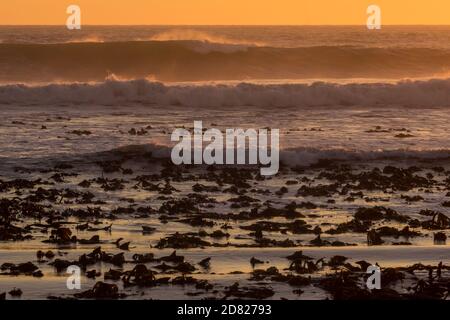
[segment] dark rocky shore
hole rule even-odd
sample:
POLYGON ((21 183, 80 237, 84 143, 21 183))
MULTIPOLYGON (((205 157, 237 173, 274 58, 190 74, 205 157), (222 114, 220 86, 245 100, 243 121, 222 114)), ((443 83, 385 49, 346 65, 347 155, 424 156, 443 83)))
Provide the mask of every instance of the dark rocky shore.
MULTIPOLYGON (((176 166, 147 154, 136 159, 127 154, 117 154, 111 159, 85 164, 63 162, 39 169, 15 167, 13 177, 0 178, 0 242, 9 245, 11 252, 22 243, 41 243, 42 247, 27 261, 1 261, 0 277, 32 277, 45 279, 49 274, 41 269, 49 268, 59 275, 72 265, 80 267, 85 277, 96 281, 94 287, 73 294, 47 295, 48 299, 114 299, 130 297, 130 287, 142 290, 165 286, 187 288, 186 297, 208 299, 265 299, 274 297, 276 283, 291 287, 292 298, 301 298, 305 290, 314 287, 323 291, 323 298, 340 299, 447 299, 450 287, 449 255, 434 264, 417 263, 392 267, 380 265, 382 273, 382 290, 368 290, 366 269, 377 261, 351 261, 348 257, 337 255, 317 259, 303 254, 302 248, 368 246, 413 246, 424 242, 445 247, 450 227, 448 212, 450 205, 450 172, 448 166, 428 161, 395 165, 385 163, 378 166, 324 160, 310 167, 283 168, 276 178, 260 177, 258 168, 238 167, 190 167, 176 166), (251 272, 235 271, 227 275, 246 276, 245 284, 238 280, 225 284, 208 279, 214 259, 209 256, 195 262, 179 254, 177 250, 201 249, 207 253, 209 248, 233 249, 284 248, 292 251, 285 259, 285 268, 278 267, 256 255, 248 260, 251 272), (116 236, 115 225, 125 219, 151 219, 151 224, 142 223, 131 239, 116 236), (320 211, 342 211, 342 217, 321 216, 320 211), (147 249, 135 240, 148 237, 147 249), (175 232, 164 231, 172 225, 182 226, 175 232), (84 253, 69 254, 76 248, 83 248, 84 253), (173 250, 164 256, 162 249, 173 250)), ((21 297, 22 289, 12 287, 9 292, 1 293, 0 298, 21 297)))

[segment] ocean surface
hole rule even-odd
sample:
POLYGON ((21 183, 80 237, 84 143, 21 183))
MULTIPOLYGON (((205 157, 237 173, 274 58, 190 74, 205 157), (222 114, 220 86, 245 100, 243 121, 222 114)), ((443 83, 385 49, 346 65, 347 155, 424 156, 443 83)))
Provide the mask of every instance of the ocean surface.
POLYGON ((169 26, 87 26, 78 31, 70 31, 62 27, 10 27, 0 27, 0 97, 2 158, 30 158, 44 156, 50 148, 54 155, 87 153, 138 144, 170 145, 169 136, 175 126, 192 126, 194 120, 205 120, 205 127, 279 128, 283 134, 280 143, 283 150, 292 149, 283 158, 296 164, 308 163, 322 157, 355 158, 367 159, 389 157, 449 157, 449 134, 450 80, 445 78, 450 66, 450 26, 387 26, 380 30, 368 30, 363 26, 282 27, 196 26, 173 27, 169 26), (121 135, 139 122, 155 124, 147 135, 140 136, 121 135), (94 129, 89 137, 57 138, 67 131, 94 129), (44 125, 49 117, 59 117, 55 125, 44 125))
POLYGON ((2 59, 0 80, 5 82, 12 81, 101 81, 111 74, 128 79, 149 78, 161 81, 202 81, 288 79, 344 79, 353 78, 398 79, 403 78, 444 76, 448 73, 450 62, 449 27, 386 27, 381 30, 367 30, 365 26, 355 27, 159 27, 87 27, 79 31, 67 30, 63 27, 2 27, 0 31, 1 55, 2 59))
MULTIPOLYGON (((111 231, 99 231, 102 248, 115 253, 120 252, 113 242, 120 237, 132 242, 132 250, 125 255, 129 261, 133 254, 154 250, 157 256, 170 253, 171 249, 158 250, 154 248, 160 239, 177 232, 198 232, 198 228, 155 215, 119 214, 123 207, 150 206, 156 211, 172 198, 188 201, 196 182, 216 186, 202 168, 191 168, 184 180, 178 181, 174 177, 162 178, 155 190, 144 189, 136 180, 160 174, 161 167, 143 161, 149 153, 159 159, 167 159, 171 149, 170 135, 175 128, 192 128, 194 120, 202 120, 204 128, 265 128, 280 129, 280 140, 282 169, 279 176, 267 180, 249 179, 253 190, 248 191, 259 205, 285 206, 294 201, 315 202, 317 208, 302 208, 307 224, 324 229, 323 239, 351 244, 338 248, 308 246, 316 235, 264 231, 270 238, 281 241, 289 237, 315 259, 343 254, 353 262, 363 259, 389 267, 411 265, 418 262, 434 264, 450 261, 448 245, 434 246, 432 231, 419 229, 424 235, 411 239, 386 239, 385 245, 368 248, 366 233, 326 234, 327 230, 351 219, 359 207, 383 205, 394 209, 411 219, 425 220, 422 209, 436 210, 449 217, 449 207, 441 204, 447 200, 450 151, 450 26, 383 26, 382 30, 369 30, 364 26, 273 27, 267 26, 242 27, 238 26, 83 26, 82 30, 69 31, 63 26, 34 27, 2 26, 0 30, 0 183, 16 179, 42 179, 42 188, 55 188, 62 192, 91 190, 105 212, 118 212, 114 220, 101 216, 85 220, 65 217, 78 237, 89 238, 93 233, 75 230, 76 225, 86 222, 113 226, 111 231), (344 161, 357 173, 387 166, 401 167, 420 166, 423 176, 434 177, 428 188, 371 190, 350 200, 344 191, 328 196, 299 195, 296 191, 300 186, 314 187, 334 182, 323 177, 320 166, 304 172, 300 170, 325 159, 344 161), (121 165, 133 170, 131 175, 103 172, 97 161, 115 161, 118 155, 128 155, 121 165), (159 185, 170 182, 176 189, 173 196, 165 199, 159 185), (108 190, 108 180, 125 179, 123 188, 108 190), (278 190, 293 180, 297 185, 280 195, 278 190), (157 231, 151 235, 142 234, 142 226, 154 227, 157 231), (406 202, 404 195, 423 197, 419 202, 406 202), (91 188, 80 187, 84 180, 90 181, 91 188), (107 177, 106 187, 98 181, 107 177)), ((248 277, 253 270, 248 262, 251 257, 257 257, 281 269, 290 266, 284 257, 295 251, 278 245, 262 248, 254 247, 254 237, 241 229, 250 221, 213 222, 215 227, 205 228, 209 233, 221 225, 231 238, 216 240, 217 246, 177 251, 193 262, 212 256, 212 270, 200 274, 223 289, 237 281, 249 284, 248 277)), ((36 230, 33 240, 14 243, 0 240, 0 263, 35 261, 35 250, 67 251, 62 257, 77 259, 78 255, 92 251, 97 245, 80 245, 61 247, 53 243, 42 243, 49 235, 36 230)), ((65 288, 65 277, 46 264, 40 264, 44 278, 0 276, 0 293, 19 286, 24 292, 24 299, 73 294, 65 288)), ((228 202, 237 195, 221 189, 208 193, 210 207, 201 203, 201 211, 222 214, 241 211, 228 202)), ((185 298, 190 288, 162 287, 143 292, 122 288, 134 298, 185 298)), ((42 201, 48 210, 86 209, 86 203, 61 197, 61 201, 42 201)), ((13 190, 6 182, 1 198, 16 199, 33 199, 34 190, 13 190)), ((287 284, 273 283, 274 299, 298 297, 287 284)), ((329 294, 311 285, 301 297, 307 299, 324 299, 329 294)), ((83 276, 83 290, 96 282, 83 276)), ((102 272, 110 270, 110 265, 103 263, 95 267, 102 272)), ((275 217, 274 221, 284 223, 290 219, 275 217)), ((206 296, 191 293, 190 298, 206 296)), ((31 223, 27 217, 22 224, 31 223)))

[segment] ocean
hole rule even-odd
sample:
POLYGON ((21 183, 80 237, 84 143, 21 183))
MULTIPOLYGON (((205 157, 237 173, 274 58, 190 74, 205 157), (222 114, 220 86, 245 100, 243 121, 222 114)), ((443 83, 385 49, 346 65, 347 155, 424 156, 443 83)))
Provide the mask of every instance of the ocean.
POLYGON ((170 145, 168 134, 177 126, 191 126, 196 119, 204 120, 223 128, 239 124, 245 128, 273 127, 282 129, 281 147, 287 151, 284 160, 299 164, 307 164, 323 157, 370 159, 388 157, 449 157, 448 108, 450 104, 450 82, 445 76, 450 65, 450 27, 388 27, 374 31, 361 26, 276 27, 260 26, 250 27, 226 26, 198 27, 143 26, 123 27, 85 27, 79 31, 68 31, 64 27, 1 27, 0 32, 0 102, 2 106, 2 157, 13 158, 40 157, 51 148, 53 154, 75 154, 81 152, 105 151, 131 144, 170 145), (38 127, 51 113, 79 119, 66 123, 67 131, 98 127, 89 139, 68 139, 55 141, 54 137, 62 134, 61 128, 53 127, 39 131, 39 144, 34 141, 36 134, 10 122, 33 121, 38 127), (120 127, 137 120, 144 122, 152 120, 162 124, 147 136, 128 137, 121 134, 120 127))
MULTIPOLYGON (((24 274, 11 278, 7 265, 0 276, 0 292, 21 286, 24 298, 72 297, 74 293, 66 288, 65 273, 55 272, 54 260, 36 261, 36 250, 53 250, 59 260, 66 260, 103 274, 113 267, 125 273, 140 260, 134 255, 152 252, 158 258, 175 250, 195 266, 195 275, 214 284, 215 291, 176 286, 177 266, 164 270, 157 258, 144 263, 158 275, 172 277, 173 286, 151 284, 150 290, 136 289, 133 285, 117 284, 130 299, 221 298, 234 282, 260 288, 249 258, 256 257, 263 261, 257 268, 277 267, 282 274, 312 274, 313 280, 299 294, 287 281, 267 280, 273 293, 266 298, 312 299, 335 298, 334 293, 321 284, 321 278, 334 270, 330 265, 315 272, 296 269, 284 258, 298 249, 315 259, 343 255, 352 263, 363 259, 387 268, 401 268, 419 263, 435 265, 450 262, 448 244, 436 245, 435 233, 448 234, 450 151, 450 26, 385 26, 380 30, 369 30, 364 26, 83 26, 81 30, 68 30, 62 26, 1 26, 0 33, 0 210, 23 230, 0 233, 0 262, 23 263, 31 260, 43 271, 43 279, 24 274), (191 129, 195 120, 202 120, 205 128, 280 128, 280 174, 270 178, 261 178, 254 168, 176 166, 170 165, 171 134, 175 128, 191 129), (111 254, 125 253, 125 259, 119 266, 96 260, 85 266, 78 256, 99 246, 111 254), (76 238, 60 240, 50 233, 67 226, 76 238), (375 207, 379 218, 359 218, 355 213, 366 207, 375 207), (376 246, 368 245, 368 231, 378 232, 384 241, 376 246), (123 250, 115 242, 119 237, 131 242, 130 250, 123 250), (211 256, 211 268, 198 267, 197 262, 211 256), (444 222, 436 226, 438 212, 444 222), (99 240, 82 241, 99 234, 99 240), (401 217, 391 214, 385 207, 396 211, 401 217), (143 225, 154 231, 143 232, 143 225)), ((416 278, 407 277, 398 294, 413 294, 406 288, 428 273, 419 268, 416 278)), ((83 274, 83 289, 89 289, 97 281, 83 274)))

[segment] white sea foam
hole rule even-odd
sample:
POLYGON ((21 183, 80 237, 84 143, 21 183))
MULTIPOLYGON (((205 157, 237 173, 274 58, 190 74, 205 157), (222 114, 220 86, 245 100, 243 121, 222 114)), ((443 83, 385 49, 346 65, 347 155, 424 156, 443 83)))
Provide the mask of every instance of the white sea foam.
POLYGON ((187 84, 169 85, 144 79, 136 80, 119 80, 112 78, 100 83, 63 83, 33 86, 21 84, 11 84, 0 86, 0 103, 7 104, 47 104, 70 103, 76 104, 117 105, 134 102, 143 104, 160 106, 171 105, 194 107, 252 106, 257 107, 305 107, 328 106, 390 106, 395 105, 413 107, 450 107, 450 79, 410 80, 401 81, 396 83, 359 83, 341 84, 325 82, 317 82, 310 84, 259 84, 255 83, 223 84, 187 84))
MULTIPOLYGON (((394 150, 363 151, 359 150, 329 149, 309 148, 299 147, 282 150, 280 150, 280 157, 281 163, 290 167, 303 166, 307 166, 315 164, 321 160, 352 161, 398 160, 427 160, 437 160, 450 159, 450 149, 424 150, 404 150, 400 149, 394 150)), ((140 155, 146 155, 150 153, 156 158, 166 159, 170 158, 171 147, 152 144, 144 145, 131 145, 114 149, 109 151, 98 153, 90 154, 89 157, 106 157, 104 158, 114 157, 121 154, 133 155, 139 158, 140 155)))

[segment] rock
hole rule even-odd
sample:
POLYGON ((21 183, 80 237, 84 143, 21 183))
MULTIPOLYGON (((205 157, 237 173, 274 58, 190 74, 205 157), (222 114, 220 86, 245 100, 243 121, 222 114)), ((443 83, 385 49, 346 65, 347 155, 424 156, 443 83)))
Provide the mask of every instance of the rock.
POLYGON ((143 232, 145 234, 154 233, 152 232, 156 231, 156 228, 147 226, 142 226, 143 232))
POLYGON ((34 277, 40 278, 44 276, 41 270, 38 270, 32 273, 33 278, 34 277))
POLYGON ((125 264, 125 260, 124 253, 118 253, 120 254, 113 255, 113 257, 111 259, 111 263, 117 266, 119 266, 123 265, 124 262, 125 264))
POLYGON ((439 212, 433 212, 434 214, 431 220, 429 221, 422 222, 422 227, 429 230, 439 230, 446 229, 450 228, 450 218, 443 214, 439 212))
POLYGON ((250 265, 251 263, 252 267, 255 267, 255 265, 260 264, 264 264, 264 261, 262 261, 253 257, 250 260, 250 265))
POLYGON ((326 240, 322 240, 320 234, 318 234, 317 237, 310 241, 310 244, 318 247, 331 245, 331 243, 330 242, 326 240))
POLYGON ((150 287, 156 285, 156 278, 154 272, 146 267, 146 266, 142 264, 137 264, 133 270, 124 272, 124 275, 122 279, 125 287, 129 286, 136 285, 144 287, 150 287))
POLYGON ((204 259, 199 262, 198 264, 202 267, 209 270, 210 266, 211 257, 208 257, 204 259))
POLYGON ((9 275, 33 275, 33 271, 34 272, 39 269, 38 267, 31 262, 27 262, 27 263, 14 264, 10 263, 4 263, 0 268, 2 270, 9 270, 9 275))
POLYGON ((374 230, 370 230, 367 234, 367 244, 370 246, 380 245, 384 243, 379 234, 374 230))
POLYGON ((206 280, 202 280, 198 281, 196 285, 195 284, 196 289, 202 290, 206 290, 207 291, 213 289, 213 285, 211 284, 206 280))
POLYGON ((48 264, 51 265, 56 268, 57 272, 59 273, 65 271, 69 266, 74 265, 78 265, 78 262, 74 261, 70 261, 59 259, 57 259, 51 263, 48 264))
POLYGON ((348 258, 344 256, 335 255, 337 256, 333 256, 328 262, 328 265, 333 268, 340 267, 338 266, 343 266, 348 258))
POLYGON ((119 250, 129 251, 129 248, 130 242, 120 243, 123 239, 124 238, 122 238, 118 239, 115 243, 117 248, 121 249, 119 250))
POLYGON ((101 276, 101 272, 97 272, 96 270, 89 270, 91 271, 86 271, 86 277, 91 279, 95 279, 97 277, 101 276))
POLYGON ((75 297, 85 299, 117 299, 123 297, 123 295, 121 295, 120 296, 118 287, 114 284, 110 284, 102 282, 97 282, 92 289, 85 291, 81 293, 78 293, 74 295, 75 297))
POLYGON ((275 292, 271 288, 267 287, 239 287, 239 285, 236 281, 236 283, 226 289, 224 293, 225 294, 225 298, 230 297, 235 297, 239 299, 245 298, 246 299, 250 299, 259 300, 266 299, 273 296, 275 292))
POLYGON ((81 244, 99 244, 100 242, 100 237, 97 235, 92 236, 90 239, 85 240, 87 239, 80 239, 77 241, 81 244))
POLYGON ((38 260, 38 261, 42 260, 45 255, 43 251, 39 250, 38 252, 37 250, 36 256, 38 260))
POLYGON ((178 256, 176 253, 176 251, 174 251, 168 256, 162 257, 157 260, 162 261, 176 263, 180 263, 184 261, 184 256, 178 256))
POLYGON ((377 229, 376 230, 377 234, 381 237, 386 237, 384 236, 397 238, 402 237, 408 238, 413 237, 420 236, 420 232, 411 231, 408 226, 406 226, 401 230, 399 230, 393 227, 389 227, 385 226, 377 229))
POLYGON ((401 222, 407 222, 408 218, 400 215, 395 211, 391 209, 383 207, 375 206, 377 207, 363 208, 364 207, 359 208, 355 214, 355 219, 362 221, 376 221, 384 219, 396 221, 401 222))
POLYGON ((156 259, 154 259, 154 254, 152 253, 149 253, 145 254, 134 254, 132 258, 137 263, 145 263, 152 262, 156 259))
POLYGON ((292 254, 286 257, 287 259, 292 261, 297 260, 305 260, 305 261, 309 260, 313 260, 314 259, 308 256, 304 255, 303 256, 303 251, 297 251, 292 254))
POLYGON ((439 232, 434 234, 434 243, 437 244, 445 244, 447 239, 447 238, 446 234, 442 232, 439 232))
POLYGON ((56 230, 54 230, 53 229, 52 234, 55 238, 55 240, 59 243, 64 243, 71 242, 72 240, 71 236, 72 234, 71 230, 68 228, 59 228, 56 230))
POLYGON ((48 259, 52 259, 56 256, 55 255, 51 250, 49 250, 45 253, 45 257, 48 259))
POLYGON ((177 232, 177 233, 162 239, 157 243, 156 248, 160 249, 167 248, 183 249, 203 247, 207 247, 212 244, 203 240, 199 237, 193 235, 187 234, 181 234, 177 232))
POLYGON ((109 271, 105 272, 104 277, 105 280, 120 280, 121 275, 122 277, 122 272, 118 270, 116 270, 110 269, 109 271))
POLYGON ((366 272, 367 270, 372 264, 366 261, 362 260, 360 261, 358 261, 355 263, 361 267, 361 271, 366 272))
POLYGON ((15 288, 13 290, 9 291, 9 294, 13 297, 18 297, 22 296, 23 293, 21 289, 15 288))

